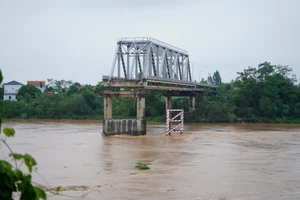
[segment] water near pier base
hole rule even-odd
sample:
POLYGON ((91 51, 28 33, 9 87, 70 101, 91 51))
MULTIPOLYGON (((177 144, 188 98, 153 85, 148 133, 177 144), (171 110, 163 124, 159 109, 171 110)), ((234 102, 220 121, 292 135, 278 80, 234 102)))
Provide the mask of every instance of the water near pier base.
POLYGON ((103 122, 103 133, 108 136, 111 135, 131 135, 133 136, 146 135, 146 120, 128 119, 104 119, 103 122))

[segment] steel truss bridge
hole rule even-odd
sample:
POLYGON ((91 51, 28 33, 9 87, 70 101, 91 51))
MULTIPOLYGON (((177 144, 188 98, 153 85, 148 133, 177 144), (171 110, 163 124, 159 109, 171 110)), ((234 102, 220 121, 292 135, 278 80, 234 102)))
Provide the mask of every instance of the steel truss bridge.
MULTIPOLYGON (((122 38, 118 40, 111 71, 109 76, 103 76, 103 81, 107 89, 100 92, 104 99, 104 110, 103 133, 107 135, 121 134, 138 135, 146 135, 146 130, 145 111, 146 97, 151 90, 161 90, 166 98, 166 110, 172 110, 172 96, 185 96, 189 97, 189 112, 195 111, 195 97, 200 95, 205 98, 204 88, 208 88, 214 90, 216 87, 212 85, 202 84, 192 81, 192 72, 191 72, 188 52, 176 47, 152 38, 144 37, 136 38, 122 38), (137 120, 116 120, 112 118, 112 97, 122 97, 136 98, 137 120)), ((169 125, 166 132, 170 133, 168 130, 173 130, 169 125)), ((173 122, 174 118, 167 116, 173 122)), ((183 131, 181 127, 181 133, 183 131)))
POLYGON ((118 39, 110 74, 109 76, 103 76, 103 81, 108 87, 115 88, 126 88, 150 90, 179 91, 187 91, 202 92, 204 88, 216 89, 215 85, 202 84, 192 81, 192 73, 190 67, 189 55, 187 51, 161 41, 148 37, 133 37, 131 38, 124 38, 118 39))

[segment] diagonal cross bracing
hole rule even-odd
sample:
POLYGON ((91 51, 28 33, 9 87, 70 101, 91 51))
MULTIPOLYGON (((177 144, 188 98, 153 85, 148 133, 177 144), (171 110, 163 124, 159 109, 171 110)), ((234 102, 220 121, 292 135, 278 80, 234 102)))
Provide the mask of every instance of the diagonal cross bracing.
POLYGON ((192 81, 191 78, 192 76, 190 68, 188 52, 184 50, 174 46, 152 38, 146 37, 138 37, 134 38, 122 38, 117 41, 117 48, 114 59, 113 64, 110 75, 110 77, 117 77, 120 79, 136 79, 138 80, 152 78, 166 78, 172 80, 192 81), (123 71, 119 70, 122 64, 123 71))

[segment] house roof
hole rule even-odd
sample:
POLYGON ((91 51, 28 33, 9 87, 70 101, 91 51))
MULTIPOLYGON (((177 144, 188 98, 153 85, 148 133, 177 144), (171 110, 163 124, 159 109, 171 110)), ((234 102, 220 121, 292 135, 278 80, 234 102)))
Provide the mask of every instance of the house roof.
POLYGON ((54 94, 54 92, 53 91, 49 91, 45 92, 44 90, 44 94, 51 95, 49 94, 54 94))
POLYGON ((23 84, 18 82, 14 80, 7 83, 2 84, 4 85, 23 85, 23 84))
POLYGON ((27 81, 27 85, 28 84, 36 86, 40 86, 40 83, 42 83, 42 86, 45 86, 45 81, 27 81))

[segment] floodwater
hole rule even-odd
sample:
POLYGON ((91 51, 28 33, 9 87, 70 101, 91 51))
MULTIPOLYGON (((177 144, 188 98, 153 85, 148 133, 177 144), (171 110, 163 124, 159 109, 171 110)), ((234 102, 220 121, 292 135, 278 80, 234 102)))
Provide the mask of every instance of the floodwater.
MULTIPOLYGON (((300 199, 300 125, 246 124, 185 124, 184 135, 175 134, 170 137, 164 135, 165 124, 147 124, 147 136, 132 137, 128 136, 118 136, 106 137, 101 134, 102 126, 100 121, 7 121, 2 126, 15 128, 16 134, 14 138, 6 140, 14 151, 20 153, 26 152, 34 156, 38 164, 38 171, 43 177, 36 173, 32 173, 34 181, 50 187, 62 186, 61 196, 55 196, 48 193, 49 199, 131 199, 180 199, 207 200, 268 199, 272 200, 281 199, 300 199), (145 163, 152 169, 143 171, 134 168, 136 161, 145 163)), ((0 158, 6 158, 7 151, 4 145, 0 144, 0 158)))

